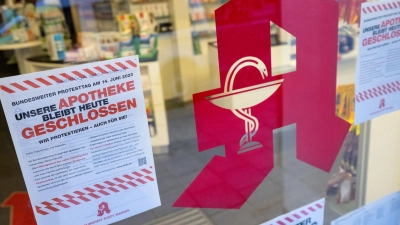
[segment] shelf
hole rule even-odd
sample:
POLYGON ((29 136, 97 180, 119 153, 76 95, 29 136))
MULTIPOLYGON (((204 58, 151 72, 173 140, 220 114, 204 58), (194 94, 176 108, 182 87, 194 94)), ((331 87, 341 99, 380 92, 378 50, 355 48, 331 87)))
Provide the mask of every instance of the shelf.
POLYGON ((130 13, 134 13, 142 11, 146 11, 152 13, 158 25, 167 24, 172 24, 173 20, 171 13, 171 8, 170 4, 168 0, 151 0, 153 1, 147 0, 137 1, 131 0, 129 3, 130 13))
POLYGON ((213 18, 208 18, 204 19, 196 20, 191 20, 191 23, 192 25, 199 24, 214 22, 215 22, 215 19, 213 18))
POLYGON ((167 0, 138 0, 140 1, 131 0, 130 3, 135 4, 139 4, 154 3, 164 3, 169 1, 167 0))
POLYGON ((42 42, 40 41, 29 41, 31 42, 15 43, 9 43, 0 45, 0 50, 13 50, 18 49, 29 48, 34 47, 41 46, 42 42))
POLYGON ((163 16, 155 17, 156 20, 160 20, 169 19, 171 22, 171 16, 170 15, 168 16, 163 16))
POLYGON ((346 214, 352 211, 357 208, 357 204, 355 200, 350 201, 347 203, 337 204, 336 201, 337 196, 328 196, 330 197, 326 197, 326 203, 333 211, 341 216, 346 214))
POLYGON ((189 6, 190 8, 194 8, 201 7, 207 5, 220 5, 224 4, 229 1, 227 0, 222 0, 206 1, 198 1, 193 3, 190 1, 194 1, 192 0, 188 0, 189 2, 189 6))
POLYGON ((189 7, 192 8, 204 7, 206 5, 217 5, 224 4, 218 1, 216 1, 214 2, 198 3, 193 3, 195 4, 189 3, 189 7))
POLYGON ((352 51, 346 54, 341 54, 338 59, 338 62, 350 61, 351 60, 356 60, 358 55, 358 51, 356 50, 352 50, 352 51))
POLYGON ((192 31, 192 37, 195 38, 205 38, 214 37, 216 36, 216 32, 214 31, 209 31, 206 30, 202 31, 192 31))

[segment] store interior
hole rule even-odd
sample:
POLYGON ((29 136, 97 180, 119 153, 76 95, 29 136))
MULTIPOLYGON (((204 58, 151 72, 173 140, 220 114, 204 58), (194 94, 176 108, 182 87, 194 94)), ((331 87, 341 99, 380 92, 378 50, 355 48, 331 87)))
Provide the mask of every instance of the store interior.
MULTIPOLYGON (((359 207, 362 195, 359 181, 360 167, 359 141, 360 127, 355 126, 351 128, 330 173, 326 173, 296 159, 296 125, 285 127, 274 132, 275 168, 240 210, 172 208, 172 204, 214 155, 224 155, 224 148, 219 148, 198 154, 192 94, 220 87, 215 19, 215 10, 227 0, 84 0, 0 0, 1 9, 0 24, 0 77, 5 77, 71 66, 71 65, 135 55, 139 56, 144 94, 162 206, 116 224, 177 224, 182 221, 199 224, 259 224, 326 196, 325 224, 359 207)), ((354 90, 355 68, 357 56, 358 25, 357 6, 364 0, 353 0, 340 3, 340 14, 338 22, 338 61, 336 114, 351 123, 354 118, 354 90)), ((1 109, 0 130, 1 134, 0 193, 0 224, 10 224, 10 207, 3 203, 12 193, 27 191, 24 182, 3 112, 1 109)), ((296 66, 296 40, 287 32, 271 22, 271 49, 278 55, 272 63, 273 68, 277 73, 292 71, 296 66)), ((34 224, 27 215, 25 224, 34 224)))

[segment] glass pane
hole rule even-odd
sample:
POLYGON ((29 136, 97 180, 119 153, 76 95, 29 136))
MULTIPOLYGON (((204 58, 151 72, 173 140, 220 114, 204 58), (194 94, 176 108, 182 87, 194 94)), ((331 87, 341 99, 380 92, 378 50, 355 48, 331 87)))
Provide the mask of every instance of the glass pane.
MULTIPOLYGON (((161 206, 117 222, 114 224, 261 224, 321 199, 326 199, 323 208, 324 224, 329 224, 336 219, 388 194, 400 189, 399 173, 396 166, 398 143, 393 136, 397 134, 398 114, 392 114, 358 125, 354 124, 356 101, 361 96, 356 93, 357 62, 360 43, 362 3, 374 1, 360 0, 321 1, 259 0, 69 0, 0 0, 0 77, 11 77, 13 82, 9 84, 0 83, 2 95, 49 86, 53 83, 82 82, 83 78, 115 73, 128 70, 129 64, 113 64, 96 71, 71 69, 72 66, 93 62, 112 62, 107 60, 138 56, 147 122, 146 127, 138 132, 150 137, 161 206), (62 68, 66 72, 52 75, 49 81, 30 78, 34 72, 40 72, 62 68), (19 83, 15 75, 28 74, 25 80, 19 83)), ((114 214, 119 206, 105 206, 100 199, 83 200, 82 195, 74 193, 80 202, 75 204, 68 196, 60 200, 52 196, 49 205, 44 201, 30 203, 25 180, 32 177, 23 177, 10 131, 14 126, 7 124, 3 106, 0 115, 1 148, 0 155, 0 224, 36 224, 35 217, 51 213, 60 225, 75 215, 62 202, 80 205, 83 224, 108 223, 97 212, 109 207, 114 214)), ((125 188, 113 184, 113 195, 123 203, 125 188)), ((392 4, 373 9, 370 13, 382 11, 384 7, 399 13, 400 5, 392 4)), ((144 185, 131 192, 141 196, 144 185)), ((136 167, 140 169, 148 162, 141 160, 136 167)), ((18 113, 27 111, 21 103, 18 113)), ((86 184, 73 184, 83 190, 86 184)), ((105 211, 106 216, 119 216, 105 211)), ((392 42, 396 50, 400 42, 392 42)), ((136 210, 144 206, 138 204, 136 210)))

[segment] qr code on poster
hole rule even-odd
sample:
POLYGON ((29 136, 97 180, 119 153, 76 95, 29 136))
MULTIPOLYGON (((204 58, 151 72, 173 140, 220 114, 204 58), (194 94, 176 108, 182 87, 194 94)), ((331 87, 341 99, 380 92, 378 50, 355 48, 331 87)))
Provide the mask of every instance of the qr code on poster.
POLYGON ((139 166, 146 165, 147 164, 146 157, 142 157, 144 158, 139 158, 138 161, 139 166))

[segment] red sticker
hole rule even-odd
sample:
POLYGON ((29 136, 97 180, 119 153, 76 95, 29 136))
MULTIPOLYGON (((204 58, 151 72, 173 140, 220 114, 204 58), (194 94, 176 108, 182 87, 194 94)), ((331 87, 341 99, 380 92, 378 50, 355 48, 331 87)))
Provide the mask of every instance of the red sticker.
POLYGON ((221 88, 193 95, 199 152, 205 151, 220 146, 225 146, 225 157, 216 156, 210 161, 174 204, 174 207, 214 208, 239 209, 274 168, 273 143, 273 130, 295 123, 297 130, 297 158, 307 163, 327 172, 331 169, 349 128, 349 124, 335 115, 338 3, 332 0, 303 0, 299 1, 285 0, 231 0, 216 11, 216 19, 221 88), (296 37, 297 68, 295 72, 272 76, 270 25, 271 21, 296 37))

